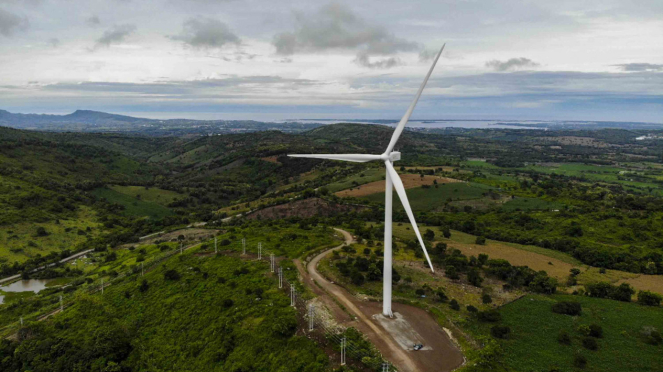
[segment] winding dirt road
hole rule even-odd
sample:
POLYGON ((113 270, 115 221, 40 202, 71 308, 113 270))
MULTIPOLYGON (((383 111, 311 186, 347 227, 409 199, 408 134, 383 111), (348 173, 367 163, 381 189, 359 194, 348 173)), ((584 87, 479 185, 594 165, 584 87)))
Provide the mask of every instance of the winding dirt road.
POLYGON ((463 363, 464 359, 462 354, 430 314, 420 308, 394 303, 393 307, 396 312, 402 315, 413 331, 423 339, 428 350, 415 351, 404 349, 402 340, 398 340, 388 331, 382 325, 397 321, 383 318, 379 321, 374 317, 381 313, 381 303, 360 300, 343 288, 329 281, 317 271, 317 266, 321 259, 333 251, 340 249, 346 244, 350 244, 354 242, 352 235, 346 231, 339 229, 335 229, 345 237, 345 243, 339 246, 320 253, 309 262, 305 271, 300 261, 295 262, 306 284, 322 298, 332 296, 341 304, 356 318, 344 321, 349 318, 333 301, 325 301, 340 322, 347 326, 353 326, 360 330, 378 349, 386 359, 395 364, 401 372, 438 371, 445 372, 452 371, 463 363))

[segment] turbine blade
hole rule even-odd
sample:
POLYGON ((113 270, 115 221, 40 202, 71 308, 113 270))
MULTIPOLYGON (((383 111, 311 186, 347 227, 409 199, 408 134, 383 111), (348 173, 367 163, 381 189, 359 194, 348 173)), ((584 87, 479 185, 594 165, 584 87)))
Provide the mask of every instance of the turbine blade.
POLYGON ((287 154, 288 157, 321 159, 334 160, 348 161, 353 162, 365 162, 373 160, 381 160, 381 155, 363 154, 287 154))
POLYGON ((398 174, 394 168, 390 161, 385 161, 386 168, 392 180, 393 185, 399 197, 413 228, 425 255, 425 256, 433 273, 434 271, 430 258, 426 249, 421 235, 415 220, 412 210, 410 206, 404 186, 398 174))
POLYGON ((391 153, 411 115, 426 85, 429 78, 432 73, 437 62, 446 44, 444 44, 436 56, 430 69, 419 89, 414 99, 403 117, 397 126, 393 134, 389 144, 385 153, 387 154, 391 153))

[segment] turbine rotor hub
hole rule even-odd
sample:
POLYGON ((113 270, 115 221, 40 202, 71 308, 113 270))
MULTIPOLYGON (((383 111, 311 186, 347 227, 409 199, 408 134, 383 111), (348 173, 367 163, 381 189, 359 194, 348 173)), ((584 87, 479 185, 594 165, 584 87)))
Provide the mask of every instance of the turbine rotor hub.
POLYGON ((392 152, 388 154, 386 153, 385 153, 381 155, 381 160, 385 160, 384 161, 388 160, 392 162, 393 162, 401 160, 401 153, 399 152, 392 152))

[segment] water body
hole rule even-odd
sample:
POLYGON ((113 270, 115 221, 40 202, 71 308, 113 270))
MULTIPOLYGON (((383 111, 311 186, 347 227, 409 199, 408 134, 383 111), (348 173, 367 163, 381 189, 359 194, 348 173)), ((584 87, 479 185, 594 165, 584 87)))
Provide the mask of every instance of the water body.
MULTIPOLYGON (((42 290, 46 288, 46 284, 52 280, 50 279, 30 279, 28 280, 21 280, 17 281, 5 286, 0 287, 0 290, 7 292, 24 292, 31 291, 37 293, 42 290)), ((4 296, 0 295, 0 304, 4 303, 4 296)))
MULTIPOLYGON (((454 128, 479 129, 484 129, 488 128, 495 129, 545 129, 540 127, 536 127, 533 125, 548 123, 541 121, 508 121, 486 120, 410 120, 407 125, 408 128, 424 128, 431 129, 454 128), (528 124, 533 126, 527 126, 528 124)), ((293 119, 291 120, 274 120, 275 123, 296 122, 307 124, 332 124, 343 123, 380 124, 394 127, 399 123, 396 121, 390 121, 386 120, 382 121, 344 119, 293 119)))

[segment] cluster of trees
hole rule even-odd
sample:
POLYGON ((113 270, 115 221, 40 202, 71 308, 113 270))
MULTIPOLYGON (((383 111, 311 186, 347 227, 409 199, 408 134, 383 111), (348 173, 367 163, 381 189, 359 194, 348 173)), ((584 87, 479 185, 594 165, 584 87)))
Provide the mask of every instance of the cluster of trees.
MULTIPOLYGON (((611 284, 607 282, 589 283, 585 285, 585 294, 590 297, 603 298, 626 302, 631 302, 633 296, 637 291, 627 283, 623 283, 617 286, 611 284)), ((637 298, 638 303, 649 306, 660 306, 663 296, 653 292, 644 290, 638 291, 637 298)))

